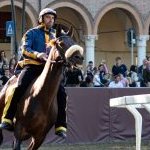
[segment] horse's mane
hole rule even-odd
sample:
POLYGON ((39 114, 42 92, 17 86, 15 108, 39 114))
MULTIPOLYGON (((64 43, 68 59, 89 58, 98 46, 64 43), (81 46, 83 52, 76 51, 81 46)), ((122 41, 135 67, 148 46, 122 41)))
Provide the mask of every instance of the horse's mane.
POLYGON ((77 44, 76 43, 70 36, 62 35, 64 36, 60 36, 58 39, 58 40, 63 42, 63 47, 65 51, 73 45, 77 44))

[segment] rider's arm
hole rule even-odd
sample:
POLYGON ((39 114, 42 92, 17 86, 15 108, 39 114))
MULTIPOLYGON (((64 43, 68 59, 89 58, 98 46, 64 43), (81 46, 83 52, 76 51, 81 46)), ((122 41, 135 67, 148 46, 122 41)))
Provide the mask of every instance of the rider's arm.
POLYGON ((23 56, 34 59, 37 59, 37 55, 40 53, 32 49, 33 41, 33 37, 34 39, 33 34, 31 30, 29 31, 23 36, 22 43, 22 52, 23 56))

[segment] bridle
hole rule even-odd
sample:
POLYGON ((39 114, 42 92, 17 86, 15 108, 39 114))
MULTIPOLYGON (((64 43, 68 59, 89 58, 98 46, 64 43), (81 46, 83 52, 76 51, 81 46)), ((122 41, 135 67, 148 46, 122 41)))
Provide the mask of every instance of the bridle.
MULTIPOLYGON (((58 38, 57 37, 56 43, 56 47, 57 51, 56 49, 54 53, 59 52, 59 56, 60 56, 58 60, 50 60, 50 62, 54 64, 55 63, 59 64, 63 64, 63 66, 67 67, 71 67, 71 66, 75 68, 79 69, 81 68, 77 66, 72 62, 74 61, 67 61, 65 57, 65 52, 67 51, 63 50, 66 48, 61 45, 62 43, 63 45, 63 40, 61 39, 66 38, 70 36, 62 36, 58 38)), ((68 46, 71 46, 72 42, 71 44, 68 46)))

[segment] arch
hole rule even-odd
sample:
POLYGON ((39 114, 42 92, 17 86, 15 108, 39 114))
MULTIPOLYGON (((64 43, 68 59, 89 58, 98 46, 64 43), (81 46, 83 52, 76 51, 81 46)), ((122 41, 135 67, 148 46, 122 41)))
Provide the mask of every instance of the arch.
POLYGON ((66 7, 71 8, 78 12, 83 18, 86 24, 87 30, 88 33, 86 34, 92 34, 92 24, 91 22, 92 18, 90 14, 84 7, 85 6, 80 5, 82 4, 77 4, 65 1, 61 2, 59 0, 59 3, 55 2, 57 3, 52 3, 47 6, 47 7, 51 7, 51 8, 55 9, 63 7, 66 7))
POLYGON ((93 33, 96 34, 97 34, 98 27, 101 20, 104 15, 109 11, 116 8, 120 8, 125 10, 132 14, 134 18, 136 21, 138 29, 138 33, 141 34, 143 34, 143 25, 141 20, 142 20, 140 15, 130 4, 123 2, 115 2, 111 3, 106 6, 101 10, 99 11, 95 18, 94 27, 93 33))
POLYGON ((145 35, 149 35, 149 31, 150 23, 150 13, 146 19, 144 26, 144 31, 145 35))
MULTIPOLYGON (((34 15, 38 13, 32 8, 32 5, 31 7, 29 3, 26 3, 26 10, 25 8, 27 15, 28 13, 28 15, 32 22, 32 25, 35 26, 37 25, 37 15, 34 15)), ((11 5, 11 4, 10 0, 4 0, 6 1, 2 1, 0 4, 0 8, 6 6, 11 5)), ((22 9, 22 3, 18 1, 14 1, 14 5, 22 9)))

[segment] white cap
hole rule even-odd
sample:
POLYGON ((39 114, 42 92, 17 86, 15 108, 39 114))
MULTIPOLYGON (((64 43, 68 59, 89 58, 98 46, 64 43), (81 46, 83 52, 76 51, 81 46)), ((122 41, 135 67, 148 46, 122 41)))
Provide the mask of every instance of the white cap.
POLYGON ((44 8, 39 14, 39 16, 38 20, 40 24, 42 21, 42 19, 43 15, 47 14, 51 14, 54 15, 55 19, 57 18, 56 10, 55 12, 53 9, 49 8, 44 8))

